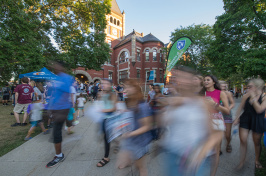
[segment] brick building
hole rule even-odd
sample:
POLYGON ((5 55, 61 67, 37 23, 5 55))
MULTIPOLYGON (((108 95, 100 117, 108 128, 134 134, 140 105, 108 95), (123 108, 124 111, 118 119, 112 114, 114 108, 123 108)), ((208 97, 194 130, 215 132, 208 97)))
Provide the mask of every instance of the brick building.
POLYGON ((111 14, 106 16, 107 20, 107 27, 105 31, 106 35, 106 41, 110 46, 112 50, 111 59, 103 65, 101 71, 89 70, 85 71, 85 68, 77 68, 74 72, 79 80, 83 82, 87 81, 92 82, 96 80, 100 80, 104 78, 108 78, 113 80, 114 84, 117 84, 127 78, 139 78, 143 84, 147 78, 148 79, 150 71, 153 70, 155 71, 155 78, 154 82, 163 82, 163 75, 164 61, 163 51, 164 43, 150 33, 150 34, 144 36, 144 33, 139 33, 133 30, 129 35, 125 35, 125 11, 121 12, 117 3, 116 0, 112 0, 111 14))

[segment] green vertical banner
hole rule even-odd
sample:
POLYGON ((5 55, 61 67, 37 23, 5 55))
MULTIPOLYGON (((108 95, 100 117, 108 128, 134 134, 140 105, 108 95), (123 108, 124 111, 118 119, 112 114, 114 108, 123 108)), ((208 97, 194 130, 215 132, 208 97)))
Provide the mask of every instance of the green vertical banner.
POLYGON ((165 78, 175 65, 182 56, 183 54, 188 48, 192 42, 190 38, 186 37, 181 37, 172 45, 168 55, 167 64, 166 71, 165 69, 165 74, 164 78, 165 78))

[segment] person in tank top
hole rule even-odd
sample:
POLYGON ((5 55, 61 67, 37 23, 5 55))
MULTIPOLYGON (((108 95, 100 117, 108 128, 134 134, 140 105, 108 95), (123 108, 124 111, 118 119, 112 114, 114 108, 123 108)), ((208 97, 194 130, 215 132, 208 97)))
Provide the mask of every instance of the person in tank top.
MULTIPOLYGON (((222 135, 224 133, 225 129, 225 125, 222 113, 226 114, 230 113, 228 104, 228 100, 226 94, 222 91, 221 90, 220 85, 217 78, 213 75, 209 75, 204 77, 204 88, 202 91, 204 92, 207 103, 208 101, 209 107, 209 111, 211 115, 212 121, 212 126, 215 131, 219 131, 222 135), (223 106, 220 105, 220 100, 223 104, 223 106)), ((220 144, 217 144, 216 149, 216 155, 213 164, 211 175, 214 176, 216 173, 219 162, 219 157, 222 153, 221 154, 220 148, 222 140, 221 139, 220 144)))
POLYGON ((261 148, 261 140, 264 130, 265 132, 264 125, 265 121, 264 121, 266 106, 266 97, 262 95, 265 83, 262 79, 253 79, 249 81, 249 82, 247 87, 248 91, 243 97, 240 105, 236 113, 236 118, 233 125, 237 125, 239 123, 239 127, 240 149, 240 162, 237 169, 241 169, 243 166, 245 161, 247 149, 247 140, 250 129, 252 131, 252 135, 255 148, 255 167, 261 170, 262 166, 259 160, 260 156, 261 148), (241 114, 242 109, 243 113, 241 114))

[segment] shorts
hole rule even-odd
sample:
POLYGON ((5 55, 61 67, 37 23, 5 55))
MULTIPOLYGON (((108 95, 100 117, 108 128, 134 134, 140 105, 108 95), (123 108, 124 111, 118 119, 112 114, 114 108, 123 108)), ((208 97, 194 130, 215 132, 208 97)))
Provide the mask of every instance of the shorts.
POLYGON ((30 123, 32 128, 33 127, 37 127, 37 125, 39 125, 42 121, 43 120, 40 120, 36 121, 31 121, 30 123))
POLYGON ((9 95, 3 95, 3 100, 9 100, 9 95))
POLYGON ((69 127, 74 126, 72 124, 73 120, 66 120, 66 126, 69 127))
POLYGON ((67 119, 68 113, 69 113, 69 109, 64 109, 60 110, 52 110, 52 114, 54 118, 53 133, 53 141, 55 144, 63 142, 62 141, 62 128, 64 124, 64 123, 67 119))
POLYGON ((83 110, 84 109, 84 105, 83 107, 78 107, 79 110, 83 110))
POLYGON ((31 103, 27 104, 21 104, 17 103, 15 106, 13 111, 17 113, 21 113, 22 109, 24 112, 25 113, 27 113, 27 109, 30 104, 31 103))

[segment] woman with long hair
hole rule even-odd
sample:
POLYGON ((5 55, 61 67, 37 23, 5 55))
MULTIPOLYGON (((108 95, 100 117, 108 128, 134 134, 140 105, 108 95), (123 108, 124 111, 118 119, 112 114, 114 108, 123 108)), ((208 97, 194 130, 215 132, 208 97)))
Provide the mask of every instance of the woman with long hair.
POLYGON ((228 115, 223 113, 223 117, 225 122, 226 129, 225 133, 226 143, 227 141, 226 146, 226 152, 231 153, 232 149, 232 147, 230 143, 231 141, 231 135, 232 121, 233 123, 232 118, 231 110, 234 108, 235 105, 235 102, 233 98, 233 94, 232 93, 228 91, 227 87, 227 83, 224 81, 218 81, 220 82, 220 86, 222 91, 225 92, 226 95, 228 99, 230 114, 228 115))
MULTIPOLYGON (((203 91, 205 95, 206 99, 210 106, 209 110, 211 114, 213 129, 223 135, 223 134, 225 130, 225 126, 223 117, 221 113, 228 114, 230 113, 229 108, 227 96, 225 92, 221 91, 220 85, 217 78, 213 75, 209 75, 204 77, 204 87, 203 91), (223 103, 223 106, 220 105, 220 103, 223 103)), ((215 176, 219 161, 219 156, 221 153, 220 148, 222 140, 221 139, 220 144, 217 144, 215 153, 214 167, 213 165, 211 176, 215 176)))
POLYGON ((145 163, 146 155, 148 152, 148 145, 152 138, 150 133, 152 122, 151 124, 152 119, 148 104, 145 103, 139 82, 135 80, 130 79, 125 82, 124 90, 127 96, 126 102, 127 110, 133 112, 132 125, 133 131, 127 133, 122 136, 123 140, 121 142, 121 150, 119 155, 118 164, 118 168, 121 169, 131 164, 132 161, 135 161, 136 168, 137 168, 141 176, 148 176, 146 165, 145 163))
POLYGON ((102 113, 106 114, 105 115, 105 119, 104 119, 102 124, 104 136, 105 153, 103 159, 97 163, 97 167, 102 167, 106 165, 110 160, 109 158, 110 148, 110 143, 108 142, 106 130, 105 126, 106 120, 107 117, 113 114, 116 110, 116 103, 117 101, 116 96, 113 92, 112 94, 112 81, 108 79, 103 79, 101 82, 102 91, 101 92, 99 96, 103 102, 103 106, 102 113))
POLYGON ((264 125, 265 121, 264 121, 266 105, 266 98, 263 94, 263 89, 265 84, 262 79, 253 79, 249 81, 249 82, 247 87, 248 91, 243 97, 240 105, 236 113, 236 118, 233 124, 234 126, 240 122, 239 127, 240 149, 240 162, 238 166, 238 170, 242 168, 245 162, 246 155, 247 149, 247 140, 250 129, 252 131, 252 135, 255 148, 255 167, 261 170, 262 166, 259 160, 261 151, 261 140, 264 130, 265 132, 264 125), (242 114, 241 113, 242 110, 244 110, 242 114))
POLYGON ((39 89, 36 85, 36 82, 32 80, 31 79, 30 84, 33 88, 34 91, 32 99, 33 99, 33 101, 39 100, 38 99, 38 95, 42 95, 41 91, 39 89))

